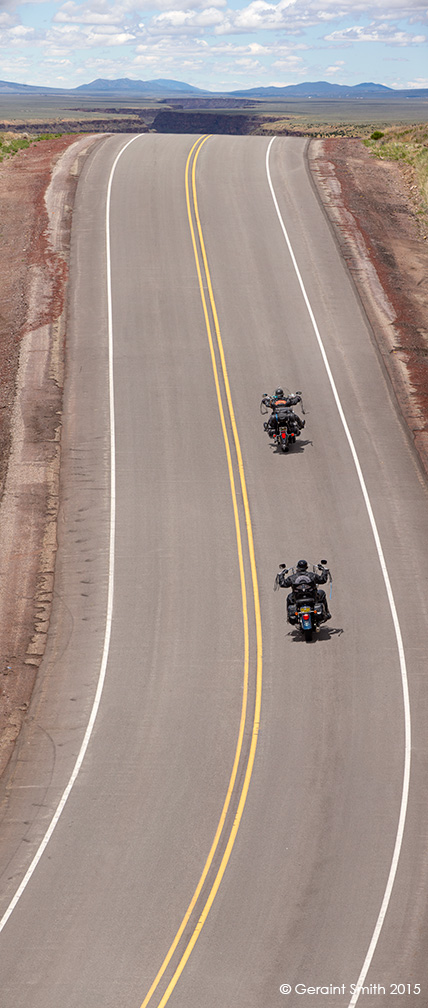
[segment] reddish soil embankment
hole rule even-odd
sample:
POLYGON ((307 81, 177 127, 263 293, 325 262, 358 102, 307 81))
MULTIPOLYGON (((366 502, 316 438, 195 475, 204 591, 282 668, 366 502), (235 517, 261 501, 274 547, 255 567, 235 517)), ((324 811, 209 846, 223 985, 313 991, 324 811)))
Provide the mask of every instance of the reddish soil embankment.
POLYGON ((424 469, 428 474, 428 219, 418 202, 417 189, 411 169, 375 158, 359 140, 324 139, 311 142, 309 153, 309 161, 315 182, 370 322, 377 345, 424 469))
POLYGON ((67 285, 67 258, 70 236, 71 212, 78 168, 78 155, 95 140, 63 137, 37 142, 0 165, 0 267, 2 278, 0 289, 0 521, 1 543, 0 589, 0 774, 8 762, 28 705, 40 661, 44 653, 53 590, 58 496, 59 459, 65 337, 65 301, 67 285), (61 156, 61 172, 52 177, 61 156))

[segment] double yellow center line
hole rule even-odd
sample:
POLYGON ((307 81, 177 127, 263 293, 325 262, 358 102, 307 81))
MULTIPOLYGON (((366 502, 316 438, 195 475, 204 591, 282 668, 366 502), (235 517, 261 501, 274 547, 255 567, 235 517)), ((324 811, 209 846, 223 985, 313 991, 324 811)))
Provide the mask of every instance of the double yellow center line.
POLYGON ((226 453, 234 516, 241 588, 244 635, 244 670, 241 715, 234 761, 226 795, 216 832, 202 873, 189 906, 167 954, 140 1008, 146 1008, 157 988, 176 950, 198 901, 222 838, 222 844, 227 839, 221 860, 196 924, 167 987, 157 1007, 164 1008, 170 997, 183 971, 208 916, 230 858, 244 810, 254 763, 260 719, 262 676, 262 640, 260 606, 251 519, 242 456, 220 330, 198 207, 196 188, 196 166, 199 154, 208 137, 198 138, 191 149, 186 163, 185 176, 186 204, 215 385, 220 418, 226 453), (256 647, 254 705, 251 727, 251 738, 239 795, 235 796, 236 810, 228 835, 225 826, 227 815, 236 784, 238 768, 242 754, 245 724, 248 716, 250 661, 249 607, 245 576, 244 549, 247 553, 251 575, 256 647), (245 524, 246 536, 242 535, 233 460, 233 448, 238 472, 245 524), (229 439, 227 418, 232 432, 233 441, 229 439), (217 364, 217 354, 220 362, 220 373, 217 364))

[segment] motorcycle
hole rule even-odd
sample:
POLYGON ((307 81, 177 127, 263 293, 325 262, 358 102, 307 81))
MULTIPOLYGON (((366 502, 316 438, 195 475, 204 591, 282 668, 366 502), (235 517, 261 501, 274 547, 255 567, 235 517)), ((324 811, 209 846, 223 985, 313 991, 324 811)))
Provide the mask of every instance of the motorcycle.
MULTIPOLYGON (((294 599, 292 603, 287 605, 287 620, 292 625, 298 625, 306 641, 312 641, 314 633, 318 632, 321 625, 327 618, 323 603, 317 599, 317 585, 304 584, 301 586, 293 584, 292 593, 294 599)), ((287 569, 284 563, 279 566, 286 576, 290 573, 297 573, 295 568, 287 569)), ((327 563, 326 559, 317 565, 319 570, 323 570, 327 563)), ((330 582, 332 577, 328 571, 330 582)), ((311 569, 315 572, 315 566, 311 569)))
POLYGON ((273 440, 277 447, 285 453, 289 451, 290 445, 294 444, 300 433, 300 430, 294 418, 294 414, 292 408, 285 408, 275 415, 277 428, 273 435, 273 440))
MULTIPOLYGON (((285 453, 289 451, 290 446, 295 443, 296 439, 301 433, 300 427, 296 421, 295 415, 291 406, 300 401, 302 404, 302 412, 305 412, 303 405, 302 396, 301 392, 292 393, 288 390, 285 390, 284 395, 285 399, 290 399, 290 406, 282 406, 274 414, 276 425, 274 428, 265 423, 264 428, 270 435, 277 448, 285 453)), ((260 405, 260 410, 262 414, 268 412, 268 407, 272 408, 272 404, 271 397, 264 393, 260 405)))

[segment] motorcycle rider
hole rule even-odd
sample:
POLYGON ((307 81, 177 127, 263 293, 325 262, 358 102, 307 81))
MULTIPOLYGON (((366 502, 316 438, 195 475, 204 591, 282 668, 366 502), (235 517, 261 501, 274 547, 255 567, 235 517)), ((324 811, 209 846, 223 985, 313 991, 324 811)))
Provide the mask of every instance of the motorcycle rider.
POLYGON ((302 559, 298 561, 295 569, 293 573, 286 576, 286 571, 281 569, 276 577, 276 582, 279 587, 289 588, 293 589, 287 597, 287 618, 289 622, 296 622, 295 618, 290 619, 289 612, 289 607, 296 604, 296 600, 293 588, 298 588, 306 590, 310 592, 314 592, 316 600, 322 604, 326 620, 331 619, 331 614, 329 610, 326 595, 324 591, 317 588, 318 585, 325 584, 328 580, 330 573, 328 569, 318 564, 317 571, 309 570, 307 561, 302 559))
POLYGON ((305 427, 305 420, 303 420, 290 408, 301 401, 301 395, 297 393, 294 395, 287 395, 280 386, 275 391, 272 396, 263 395, 262 399, 262 403, 272 409, 272 413, 268 421, 264 423, 264 428, 267 432, 269 437, 273 437, 278 425, 278 420, 287 416, 295 428, 297 427, 296 434, 305 427))

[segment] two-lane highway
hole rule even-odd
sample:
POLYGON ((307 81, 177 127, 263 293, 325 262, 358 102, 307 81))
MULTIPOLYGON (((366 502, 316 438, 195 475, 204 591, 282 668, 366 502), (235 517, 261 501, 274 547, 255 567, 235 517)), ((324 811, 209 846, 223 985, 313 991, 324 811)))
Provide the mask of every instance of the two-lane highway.
POLYGON ((427 490, 391 397, 363 312, 311 183, 303 140, 145 135, 104 139, 87 161, 79 183, 74 211, 56 599, 46 656, 28 720, 2 791, 0 866, 0 976, 4 1008, 62 1008, 255 1006, 318 1004, 346 1008, 357 1003, 353 990, 359 978, 366 988, 358 1003, 384 1008, 399 985, 394 1004, 418 1005, 428 998, 426 879, 428 746, 426 669, 428 536, 427 490), (309 645, 285 623, 285 593, 271 590, 280 561, 292 565, 302 556, 315 563, 326 556, 333 574, 332 620, 309 645), (264 433, 259 399, 280 384, 303 391, 307 427, 289 455, 277 455, 264 433), (55 827, 41 857, 36 853, 56 812, 55 827), (17 900, 14 895, 35 855, 37 861, 17 900))

